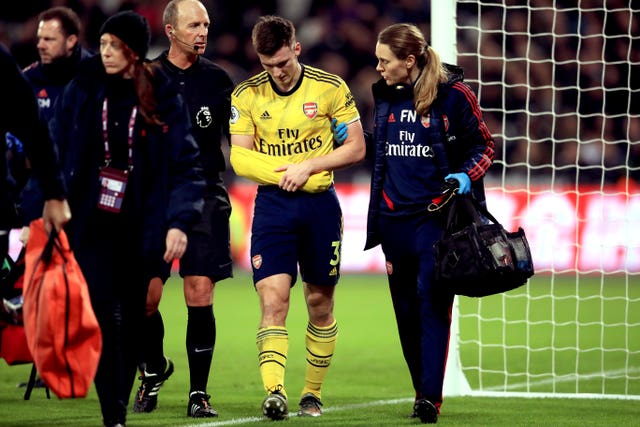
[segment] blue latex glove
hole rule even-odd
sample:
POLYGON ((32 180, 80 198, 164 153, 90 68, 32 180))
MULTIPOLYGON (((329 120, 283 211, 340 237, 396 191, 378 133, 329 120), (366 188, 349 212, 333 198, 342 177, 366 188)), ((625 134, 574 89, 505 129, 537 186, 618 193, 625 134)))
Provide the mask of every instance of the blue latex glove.
POLYGON ((462 173, 456 173, 450 174, 445 177, 445 180, 450 179, 454 179, 458 181, 458 194, 466 194, 470 192, 471 187, 471 183, 470 179, 466 173, 460 172, 462 173))
POLYGON ((333 133, 334 141, 334 146, 338 146, 342 145, 347 138, 348 134, 347 127, 345 123, 338 124, 336 118, 333 118, 331 122, 331 129, 333 133))
POLYGON ((23 153, 24 149, 23 148, 23 144, 20 139, 19 139, 15 136, 9 132, 7 132, 6 135, 6 147, 8 150, 12 150, 18 153, 23 153))

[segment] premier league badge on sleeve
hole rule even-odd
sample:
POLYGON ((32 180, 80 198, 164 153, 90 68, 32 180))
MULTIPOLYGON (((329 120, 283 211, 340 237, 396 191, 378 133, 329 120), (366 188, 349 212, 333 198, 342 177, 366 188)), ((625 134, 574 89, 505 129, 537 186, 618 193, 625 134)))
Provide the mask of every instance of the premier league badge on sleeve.
POLYGON ((231 124, 235 124, 239 118, 239 112, 235 106, 231 106, 230 113, 230 122, 231 124))

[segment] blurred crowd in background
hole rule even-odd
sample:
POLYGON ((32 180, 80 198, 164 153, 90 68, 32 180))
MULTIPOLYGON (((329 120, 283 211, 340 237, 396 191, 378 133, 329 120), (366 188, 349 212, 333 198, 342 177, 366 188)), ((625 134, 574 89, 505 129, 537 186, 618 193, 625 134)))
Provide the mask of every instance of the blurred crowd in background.
MULTIPOLYGON (((585 183, 612 183, 628 177, 640 180, 640 25, 640 0, 585 0, 578 3, 568 0, 537 0, 534 8, 526 8, 520 2, 507 0, 495 1, 459 0, 457 4, 458 64, 464 67, 467 80, 477 92, 487 122, 496 139, 496 163, 489 176, 504 181, 505 176, 514 181, 585 183)), ((429 41, 438 35, 431 35, 431 0, 202 0, 212 19, 206 56, 223 66, 237 83, 262 69, 251 47, 250 31, 258 16, 265 14, 279 14, 295 22, 302 48, 301 61, 340 75, 346 80, 356 99, 365 129, 371 129, 373 109, 370 87, 380 77, 376 71, 375 44, 378 31, 393 22, 410 22, 420 26, 429 41)), ((99 28, 107 17, 120 10, 132 9, 147 17, 152 29, 152 47, 148 57, 154 57, 168 45, 162 26, 163 2, 156 0, 30 0, 0 3, 0 42, 8 46, 21 65, 25 66, 38 59, 36 48, 37 14, 49 7, 60 5, 71 7, 79 14, 84 25, 82 45, 97 52, 99 28)), ((368 183, 368 171, 362 166, 337 173, 336 179, 368 183)))
POLYGON ((495 133, 499 133, 497 159, 504 159, 490 173, 529 179, 541 183, 598 184, 624 182, 629 177, 640 183, 640 0, 538 0, 534 2, 457 0, 457 32, 458 64, 464 67, 466 78, 478 81, 480 103, 489 127, 495 133))

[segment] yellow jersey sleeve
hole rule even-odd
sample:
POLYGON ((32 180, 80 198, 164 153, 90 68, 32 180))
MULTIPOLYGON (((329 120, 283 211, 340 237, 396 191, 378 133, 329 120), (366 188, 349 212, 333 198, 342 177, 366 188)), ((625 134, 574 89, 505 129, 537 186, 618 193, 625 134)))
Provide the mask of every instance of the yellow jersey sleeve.
MULTIPOLYGON (((275 157, 267 156, 261 153, 238 146, 232 145, 230 155, 230 162, 236 174, 242 176, 262 185, 277 185, 282 177, 283 172, 275 172, 276 168, 284 164, 275 157)), ((332 178, 330 172, 322 172, 317 174, 312 175, 301 189, 303 191, 313 193, 325 191, 332 184, 332 178)))

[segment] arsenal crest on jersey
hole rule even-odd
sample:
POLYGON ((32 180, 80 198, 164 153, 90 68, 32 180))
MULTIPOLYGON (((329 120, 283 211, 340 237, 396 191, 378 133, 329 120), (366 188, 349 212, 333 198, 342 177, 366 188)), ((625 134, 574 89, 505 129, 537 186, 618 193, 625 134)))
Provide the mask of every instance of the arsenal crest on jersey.
POLYGON ((311 119, 313 119, 317 114, 318 110, 318 106, 316 102, 308 102, 303 104, 303 110, 305 115, 311 119))

